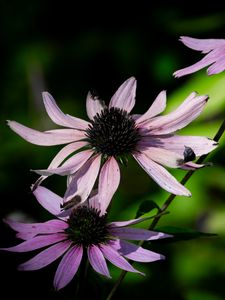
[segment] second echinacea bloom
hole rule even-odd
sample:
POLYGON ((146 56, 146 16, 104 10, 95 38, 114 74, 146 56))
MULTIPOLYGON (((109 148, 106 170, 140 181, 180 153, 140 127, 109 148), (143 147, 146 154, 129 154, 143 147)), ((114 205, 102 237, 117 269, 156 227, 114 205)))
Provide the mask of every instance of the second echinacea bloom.
POLYGON ((77 197, 83 202, 87 199, 99 174, 98 188, 99 200, 102 204, 102 210, 105 211, 113 195, 118 187, 120 179, 120 172, 118 162, 123 161, 130 153, 145 171, 164 189, 169 192, 177 195, 190 196, 190 192, 173 177, 164 167, 191 169, 203 167, 192 162, 195 157, 208 153, 216 147, 216 143, 208 138, 199 136, 185 136, 175 135, 176 131, 182 129, 200 115, 208 99, 206 95, 200 96, 193 92, 184 101, 175 111, 163 116, 158 116, 166 107, 166 92, 162 91, 144 115, 132 115, 131 111, 135 104, 136 86, 136 79, 132 77, 122 84, 111 99, 108 106, 96 97, 89 93, 86 100, 87 112, 90 121, 88 122, 63 113, 59 108, 50 94, 46 92, 43 93, 43 99, 46 110, 53 122, 67 128, 41 132, 29 128, 14 121, 8 121, 10 128, 30 143, 45 146, 49 146, 61 144, 68 144, 58 153, 49 166, 47 170, 37 170, 36 172, 43 176, 39 179, 39 183, 46 177, 53 174, 68 175, 68 187, 64 197, 64 204, 77 197))
MULTIPOLYGON (((151 262, 164 259, 163 255, 145 249, 138 245, 131 243, 125 240, 140 240, 151 241, 171 237, 171 235, 139 228, 133 228, 129 226, 145 221, 145 218, 126 221, 108 223, 105 215, 102 214, 102 210, 96 194, 87 201, 74 209, 69 217, 55 219, 42 223, 21 223, 10 220, 4 220, 8 225, 17 232, 17 237, 25 241, 15 246, 8 248, 0 248, 3 250, 13 252, 28 252, 43 248, 46 248, 28 261, 19 266, 19 270, 24 271, 38 270, 48 265, 62 257, 55 274, 54 281, 54 287, 58 290, 64 287, 73 279, 79 268, 84 253, 87 252, 88 261, 94 270, 98 273, 106 277, 111 278, 110 273, 107 266, 106 259, 114 265, 123 270, 136 273, 143 274, 133 267, 126 259, 138 262, 151 262)), ((37 199, 48 211, 56 215, 60 214, 63 202, 62 198, 43 187, 39 186, 34 192, 37 199)))
POLYGON ((207 73, 208 75, 212 75, 217 74, 225 70, 225 39, 198 39, 185 36, 182 36, 180 39, 186 46, 194 50, 200 51, 206 55, 198 62, 188 67, 179 70, 174 73, 174 77, 181 77, 185 75, 191 74, 204 68, 208 66, 207 73))

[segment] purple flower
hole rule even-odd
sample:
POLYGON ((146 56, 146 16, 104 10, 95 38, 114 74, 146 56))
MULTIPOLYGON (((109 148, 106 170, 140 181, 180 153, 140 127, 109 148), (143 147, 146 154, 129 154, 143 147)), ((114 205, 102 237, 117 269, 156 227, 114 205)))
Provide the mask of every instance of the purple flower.
POLYGON ((210 75, 217 74, 225 70, 225 39, 199 39, 183 36, 181 36, 180 40, 188 47, 195 50, 200 51, 203 53, 207 53, 203 59, 193 65, 177 71, 173 74, 175 77, 179 77, 196 72, 197 71, 208 66, 210 66, 207 70, 207 74, 210 75))
MULTIPOLYGON (((84 250, 86 251, 90 264, 95 271, 109 278, 110 274, 107 266, 106 259, 119 268, 131 272, 143 274, 134 268, 125 258, 139 262, 153 262, 164 258, 164 256, 141 247, 125 240, 141 240, 150 241, 172 236, 159 232, 151 231, 144 229, 128 227, 146 220, 145 218, 141 218, 127 221, 107 223, 106 215, 103 215, 96 194, 83 204, 72 210, 71 215, 67 218, 60 218, 51 220, 44 223, 21 223, 10 220, 4 220, 8 225, 17 232, 16 236, 24 241, 18 245, 8 248, 1 248, 1 250, 16 252, 26 252, 36 250, 45 247, 45 249, 28 261, 19 266, 19 270, 27 271, 40 269, 48 265, 60 257, 62 257, 54 277, 54 286, 58 290, 66 286, 72 279, 78 270, 81 262, 84 250)), ((38 201, 53 214, 60 214, 60 208, 63 203, 63 199, 46 188, 39 186, 34 192, 38 201)))
POLYGON ((54 158, 47 170, 36 170, 37 173, 42 175, 34 186, 34 190, 49 174, 68 175, 68 187, 64 196, 65 203, 79 196, 80 202, 84 202, 90 193, 99 174, 98 188, 99 200, 102 204, 102 211, 107 207, 119 185, 120 179, 120 172, 118 162, 124 162, 128 154, 132 155, 140 165, 162 188, 171 193, 178 195, 190 196, 192 194, 174 178, 163 166, 174 168, 195 169, 203 166, 191 162, 195 157, 212 151, 216 145, 214 141, 204 137, 175 135, 174 133, 187 125, 200 115, 208 99, 206 95, 200 96, 192 92, 175 111, 163 116, 158 116, 166 107, 166 92, 162 91, 144 115, 131 115, 130 113, 135 104, 136 80, 132 77, 124 82, 112 97, 108 107, 96 97, 89 93, 87 97, 87 112, 90 123, 63 113, 59 108, 51 95, 46 92, 43 93, 44 104, 49 117, 57 124, 68 128, 40 132, 29 128, 14 121, 9 121, 9 127, 26 140, 34 144, 48 146, 68 143, 54 158))

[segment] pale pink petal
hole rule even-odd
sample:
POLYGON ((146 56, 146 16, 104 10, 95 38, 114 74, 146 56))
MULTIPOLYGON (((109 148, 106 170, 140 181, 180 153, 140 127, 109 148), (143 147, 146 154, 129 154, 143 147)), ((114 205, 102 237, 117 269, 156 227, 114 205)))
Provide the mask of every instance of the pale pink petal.
POLYGON ((99 247, 94 245, 92 245, 88 247, 87 252, 89 261, 91 265, 96 272, 101 274, 109 278, 111 278, 106 262, 104 257, 99 247))
MULTIPOLYGON (((222 56, 213 64, 207 69, 207 73, 208 75, 212 75, 217 74, 225 70, 225 55, 222 56)), ((225 52, 225 45, 224 47, 224 54, 225 52)))
POLYGON ((136 86, 136 79, 133 77, 131 77, 122 84, 118 89, 111 99, 109 104, 109 108, 114 107, 116 107, 124 110, 130 113, 135 104, 136 86))
POLYGON ((88 125, 89 123, 83 120, 78 118, 72 117, 63 113, 57 105, 53 97, 47 92, 43 92, 42 94, 43 98, 43 103, 44 101, 45 108, 49 116, 55 124, 60 125, 66 127, 72 128, 80 130, 84 130, 88 128, 88 125))
POLYGON ((181 104, 176 110, 164 116, 160 116, 155 118, 144 124, 144 127, 149 130, 150 133, 154 135, 160 134, 161 135, 171 133, 176 131, 184 127, 190 123, 199 116, 208 100, 208 96, 204 95, 202 96, 198 96, 189 101, 190 102, 185 101, 185 105, 181 104))
POLYGON ((19 264, 18 270, 23 271, 28 271, 37 270, 42 268, 48 265, 57 259, 61 256, 68 250, 72 243, 71 241, 63 241, 65 242, 58 243, 44 250, 34 257, 28 261, 20 265, 19 264))
POLYGON ((79 152, 71 157, 63 163, 63 165, 57 168, 51 168, 39 170, 34 170, 35 173, 46 176, 49 176, 53 174, 57 174, 62 176, 69 175, 70 175, 78 171, 91 156, 92 156, 93 152, 92 150, 86 150, 79 152))
POLYGON ((51 220, 44 223, 22 223, 8 219, 3 221, 8 224, 11 228, 18 232, 17 237, 26 240, 32 238, 37 235, 40 234, 47 234, 60 232, 64 232, 64 230, 68 227, 68 223, 58 220, 51 220))
POLYGON ((177 168, 181 166, 184 162, 184 155, 176 154, 178 153, 174 152, 161 148, 151 147, 147 148, 147 149, 142 151, 142 154, 146 155, 148 158, 162 165, 172 168, 177 168))
POLYGON ((204 167, 208 165, 206 164, 197 164, 192 162, 188 162, 184 164, 179 168, 186 170, 196 170, 204 167))
POLYGON ((147 217, 145 218, 140 218, 134 219, 127 221, 120 221, 108 223, 109 226, 112 227, 124 227, 137 224, 147 220, 150 218, 147 217))
POLYGON ((159 239, 172 237, 173 236, 164 233, 153 231, 148 230, 139 228, 135 228, 119 227, 117 228, 110 228, 110 234, 117 237, 121 239, 136 240, 157 240, 159 239))
POLYGON ((61 207, 63 203, 63 198, 62 198, 48 189, 44 187, 40 186, 38 186, 33 192, 38 202, 47 210, 52 214, 54 215, 58 215, 61 211, 61 207))
POLYGON ((198 136, 191 136, 171 135, 167 135, 163 136, 147 136, 142 138, 138 145, 138 149, 145 149, 149 147, 153 147, 162 148, 170 151, 175 152, 180 155, 184 155, 185 146, 191 148, 194 152, 196 156, 200 156, 208 153, 215 149, 217 147, 218 143, 206 137, 198 136))
MULTIPOLYGON (((67 145, 60 150, 54 158, 48 167, 48 169, 54 169, 58 167, 69 155, 81 148, 88 144, 86 143, 88 142, 81 141, 79 142, 75 142, 67 145)), ((32 188, 34 189, 44 181, 48 176, 42 176, 38 178, 38 179, 34 184, 32 188)))
POLYGON ((163 259, 165 259, 166 258, 162 255, 143 248, 141 246, 134 244, 128 242, 123 240, 114 240, 110 241, 111 246, 123 256, 134 261, 143 262, 151 262, 163 259))
POLYGON ((202 51, 204 53, 210 52, 209 51, 222 46, 225 46, 225 39, 201 39, 193 38, 185 36, 181 36, 180 39, 181 42, 188 47, 194 50, 202 51))
POLYGON ((108 244, 109 245, 103 244, 102 243, 100 247, 101 251, 105 257, 107 259, 113 264, 119 268, 127 271, 130 272, 138 273, 143 275, 145 275, 134 268, 133 268, 131 264, 130 264, 112 247, 108 244))
POLYGON ((220 56, 224 54, 224 50, 220 48, 216 49, 215 49, 210 52, 198 62, 190 66, 179 70, 173 73, 173 75, 176 77, 180 77, 189 74, 193 73, 208 66, 215 62, 220 56))
POLYGON ((103 214, 105 213, 110 202, 119 185, 120 179, 120 172, 118 164, 114 157, 110 157, 105 163, 101 169, 100 173, 99 178, 98 192, 99 202, 101 206, 101 213, 103 214))
POLYGON ((91 94, 91 92, 89 92, 87 96, 86 103, 86 108, 88 117, 92 120, 97 113, 100 114, 101 111, 104 107, 102 101, 101 101, 96 97, 91 94))
POLYGON ((48 246, 57 242, 63 241, 63 240, 67 239, 67 235, 63 233, 57 233, 55 234, 39 236, 33 238, 25 241, 15 246, 7 248, 1 248, 1 250, 3 250, 13 252, 26 252, 38 249, 43 247, 48 246))
POLYGON ((82 259, 83 253, 83 247, 81 246, 73 246, 64 256, 61 261, 57 269, 54 279, 54 286, 56 290, 59 290, 64 287, 72 280, 76 273, 80 265, 82 259))
POLYGON ((166 106, 166 91, 162 91, 157 97, 146 113, 142 115, 138 118, 137 117, 136 123, 139 124, 142 122, 147 120, 161 113, 165 110, 166 106))
POLYGON ((37 145, 46 146, 58 145, 62 144, 69 143, 79 140, 84 137, 84 133, 73 129, 59 129, 41 132, 30 128, 23 125, 14 121, 8 121, 8 124, 10 128, 24 139, 29 142, 37 145))
POLYGON ((85 203, 91 207, 99 211, 101 211, 101 204, 100 204, 97 190, 92 190, 92 191, 89 196, 88 200, 84 203, 85 205, 85 203))
POLYGON ((99 155, 88 160, 73 177, 64 196, 64 203, 72 199, 77 195, 81 198, 81 203, 85 201, 89 195, 93 187, 99 172, 101 160, 101 156, 99 155))
POLYGON ((137 161, 142 167, 153 179, 153 180, 157 182, 160 187, 171 193, 176 195, 191 196, 191 193, 172 176, 165 168, 156 163, 150 159, 145 155, 143 155, 138 153, 134 155, 134 156, 137 161))

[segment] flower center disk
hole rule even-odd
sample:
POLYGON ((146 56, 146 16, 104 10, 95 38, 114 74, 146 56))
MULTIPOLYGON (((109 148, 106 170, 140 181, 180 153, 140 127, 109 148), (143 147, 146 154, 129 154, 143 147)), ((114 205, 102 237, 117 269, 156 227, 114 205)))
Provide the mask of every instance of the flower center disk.
POLYGON ((125 155, 130 153, 135 150, 137 143, 141 137, 135 122, 129 114, 124 110, 114 107, 110 108, 104 108, 101 113, 97 113, 86 131, 86 135, 91 146, 95 151, 96 153, 100 153, 107 157, 110 156, 116 156, 125 155))
POLYGON ((100 212, 95 209, 86 206, 82 206, 75 209, 72 213, 68 221, 69 227, 65 231, 73 242, 78 245, 82 245, 86 247, 90 245, 97 245, 106 242, 109 235, 108 231, 107 226, 106 216, 100 216, 100 212))

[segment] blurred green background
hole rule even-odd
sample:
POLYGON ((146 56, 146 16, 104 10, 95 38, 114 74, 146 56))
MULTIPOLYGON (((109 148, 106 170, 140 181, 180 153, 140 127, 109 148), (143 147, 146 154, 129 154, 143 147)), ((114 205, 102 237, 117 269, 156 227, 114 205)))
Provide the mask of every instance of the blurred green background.
MULTIPOLYGON (((198 9, 190 3, 159 1, 154 2, 138 1, 135 5, 128 2, 107 1, 104 5, 97 2, 63 2, 57 3, 52 1, 22 0, 20 1, 0 1, 0 34, 1 38, 0 125, 0 167, 1 219, 6 216, 11 216, 28 221, 45 221, 52 217, 37 204, 29 189, 37 177, 30 169, 46 168, 51 159, 61 147, 41 147, 29 144, 10 131, 6 124, 6 119, 15 120, 33 128, 44 130, 56 127, 47 116, 42 103, 41 92, 47 90, 54 96, 62 110, 72 115, 86 119, 85 100, 88 90, 94 88, 107 103, 122 81, 134 75, 138 80, 137 99, 134 113, 144 113, 160 91, 166 89, 168 96, 168 111, 179 105, 190 92, 195 91, 210 95, 210 101, 201 116, 180 133, 213 137, 225 116, 225 72, 211 77, 206 77, 206 70, 180 79, 173 79, 172 72, 196 62, 202 55, 183 46, 178 40, 181 34, 199 38, 225 38, 225 11, 222 1, 215 1, 198 9)), ((192 198, 176 197, 169 209, 169 214, 162 217, 158 226, 187 227, 194 230, 219 234, 218 236, 177 242, 154 242, 148 247, 167 256, 166 261, 149 264, 137 264, 136 267, 146 272, 146 276, 128 275, 116 294, 114 299, 152 299, 219 300, 225 299, 225 159, 224 152, 225 136, 221 139, 220 146, 207 158, 215 166, 200 170, 194 174, 187 186, 192 192, 192 198)), ((17 298, 74 299, 76 279, 65 289, 57 293, 53 289, 52 284, 54 273, 58 262, 40 271, 24 273, 16 272, 17 265, 32 257, 32 253, 26 254, 0 253, 0 260, 2 275, 0 286, 2 295, 8 294, 6 300, 14 297, 16 291, 17 298)), ((130 159, 128 166, 122 168, 121 184, 113 200, 110 218, 116 220, 123 220, 134 217, 141 201, 151 199, 161 205, 168 195, 163 191, 130 159)), ((109 291, 120 272, 114 268, 110 268, 114 279, 107 281, 91 272, 87 290, 93 299, 100 299, 109 291)), ((13 231, 0 222, 1 246, 9 246, 17 243, 13 231)), ((63 196, 65 188, 65 178, 53 176, 43 184, 63 196)), ((186 172, 178 170, 170 170, 179 180, 186 172)))

